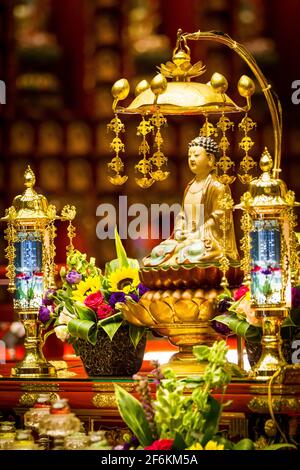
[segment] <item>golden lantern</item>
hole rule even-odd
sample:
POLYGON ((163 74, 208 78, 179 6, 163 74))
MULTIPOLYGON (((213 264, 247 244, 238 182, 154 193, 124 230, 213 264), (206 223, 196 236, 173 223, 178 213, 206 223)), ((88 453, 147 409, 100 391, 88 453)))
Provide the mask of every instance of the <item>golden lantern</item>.
POLYGON ((15 197, 12 205, 1 220, 7 223, 6 238, 8 245, 6 249, 6 256, 8 260, 7 273, 9 280, 8 290, 14 295, 13 306, 25 328, 25 358, 13 368, 11 372, 12 376, 21 377, 42 377, 57 376, 54 366, 46 361, 42 351, 41 324, 39 320, 39 309, 42 304, 43 295, 47 290, 55 287, 54 277, 55 273, 55 246, 54 242, 56 234, 55 221, 59 219, 69 221, 68 233, 70 241, 69 250, 73 247, 72 240, 75 234, 71 221, 75 218, 76 211, 74 207, 65 206, 60 217, 56 215, 56 210, 55 206, 48 204, 46 197, 34 191, 35 176, 29 165, 25 172, 25 185, 26 189, 23 194, 15 197))
POLYGON ((298 277, 297 239, 293 229, 296 221, 294 212, 295 196, 292 191, 287 191, 286 185, 282 180, 272 177, 273 161, 266 148, 260 160, 260 166, 262 173, 260 177, 252 181, 248 192, 244 193, 241 203, 238 207, 244 210, 242 225, 245 233, 242 245, 244 252, 243 267, 246 281, 250 286, 250 292, 251 306, 262 323, 262 355, 250 374, 260 380, 268 379, 279 368, 287 364, 281 350, 281 342, 280 330, 283 319, 288 315, 288 310, 291 306, 291 289, 294 282, 298 277))

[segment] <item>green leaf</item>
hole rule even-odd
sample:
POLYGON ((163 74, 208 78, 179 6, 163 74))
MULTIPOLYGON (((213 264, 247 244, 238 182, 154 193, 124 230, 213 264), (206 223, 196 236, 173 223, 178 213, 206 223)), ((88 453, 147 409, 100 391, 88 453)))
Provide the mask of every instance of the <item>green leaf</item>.
POLYGON ((120 237, 118 233, 117 226, 115 228, 115 244, 117 256, 118 259, 121 267, 129 267, 129 265, 127 255, 124 247, 121 241, 120 237))
POLYGON ((207 360, 209 356, 210 350, 211 349, 207 346, 203 345, 193 346, 193 353, 196 357, 199 362, 202 362, 207 360))
POLYGON ((180 434, 176 433, 175 438, 173 442, 171 450, 184 450, 187 448, 187 444, 185 442, 183 438, 180 434))
POLYGON ((28 300, 32 300, 33 299, 35 295, 34 293, 34 289, 31 287, 30 287, 27 292, 27 298, 28 300))
POLYGON ((209 394, 207 401, 209 408, 208 412, 204 412, 203 414, 206 418, 204 431, 205 432, 201 440, 201 444, 204 448, 208 441, 212 440, 213 437, 216 433, 218 429, 218 425, 220 417, 222 411, 222 407, 216 399, 209 394))
POLYGON ((120 386, 114 384, 115 390, 115 394, 118 408, 121 416, 123 420, 137 438, 139 441, 142 447, 149 446, 154 440, 152 433, 143 408, 140 402, 120 386))
POLYGON ((293 444, 285 443, 280 443, 276 444, 273 444, 266 447, 260 450, 278 450, 284 448, 292 448, 296 450, 297 450, 297 446, 293 444))
POLYGON ((97 320, 97 317, 95 312, 91 309, 86 306, 82 303, 78 301, 74 303, 74 305, 75 311, 79 318, 79 319, 84 320, 88 320, 94 322, 98 321, 97 320))
POLYGON ((89 321, 87 320, 71 319, 68 324, 68 330, 71 335, 77 338, 80 338, 91 343, 93 345, 95 345, 97 340, 97 326, 95 322, 89 321))
POLYGON ((15 294, 15 298, 18 300, 24 299, 26 297, 24 291, 20 288, 18 289, 17 289, 15 294))
POLYGON ((121 319, 123 320, 123 318, 121 312, 119 312, 115 314, 103 319, 98 321, 98 325, 100 324, 101 326, 109 323, 113 323, 121 319))
MULTIPOLYGON (((105 268, 105 275, 106 277, 110 275, 111 273, 124 267, 120 261, 119 259, 115 259, 108 262, 106 263, 105 268)), ((139 264, 137 260, 135 259, 128 258, 127 260, 128 262, 128 266, 131 268, 139 270, 139 264)))
POLYGON ((137 260, 135 259, 128 258, 126 252, 119 235, 117 229, 117 227, 115 227, 115 244, 117 256, 117 259, 112 260, 105 265, 105 276, 108 276, 110 273, 122 268, 126 268, 130 267, 135 269, 139 269, 139 264, 137 260))
POLYGON ((142 327, 138 327, 134 325, 130 324, 129 327, 129 334, 131 341, 134 346, 135 349, 144 335, 146 330, 146 329, 142 327))
POLYGON ((253 441, 247 438, 243 438, 245 439, 242 439, 237 443, 233 445, 233 450, 254 450, 255 447, 253 441))
POLYGON ((64 300, 64 303, 67 310, 73 315, 75 314, 75 311, 73 303, 70 299, 71 298, 68 298, 64 300))
POLYGON ((229 327, 233 332, 240 336, 244 337, 247 341, 256 342, 260 342, 262 334, 262 329, 249 324, 247 320, 239 318, 236 315, 233 314, 229 315, 221 315, 214 317, 214 320, 222 323, 229 327))
POLYGON ((99 326, 106 332, 110 339, 111 341, 121 325, 122 325, 123 321, 121 318, 120 320, 116 320, 118 321, 108 323, 98 322, 98 326, 99 326))
POLYGON ((294 326, 300 326, 300 308, 294 308, 290 310, 289 316, 291 320, 292 321, 294 326))

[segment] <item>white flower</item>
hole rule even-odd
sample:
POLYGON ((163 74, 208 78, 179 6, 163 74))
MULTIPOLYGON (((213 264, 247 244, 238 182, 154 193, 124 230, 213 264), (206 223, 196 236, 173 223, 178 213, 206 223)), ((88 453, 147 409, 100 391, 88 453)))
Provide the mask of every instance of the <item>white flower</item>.
POLYGON ((69 334, 68 329, 66 325, 55 326, 55 333, 57 337, 58 338, 62 341, 64 342, 65 341, 69 338, 70 335, 69 334))
POLYGON ((61 325, 68 325, 69 321, 73 318, 75 318, 75 315, 73 315, 64 307, 60 314, 58 318, 58 324, 61 325))

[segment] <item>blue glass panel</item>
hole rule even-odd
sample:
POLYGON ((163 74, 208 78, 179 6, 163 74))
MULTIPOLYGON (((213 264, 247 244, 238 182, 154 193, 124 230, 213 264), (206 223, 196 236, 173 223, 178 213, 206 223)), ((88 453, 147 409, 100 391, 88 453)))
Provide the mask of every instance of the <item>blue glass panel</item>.
POLYGON ((279 305, 283 303, 283 278, 281 266, 281 228, 278 220, 255 220, 254 227, 250 234, 251 242, 251 300, 256 305, 266 307, 268 306, 279 305))
POLYGON ((15 244, 16 254, 15 260, 16 278, 15 280, 16 288, 14 303, 15 307, 24 309, 37 308, 41 305, 44 288, 42 268, 42 241, 38 232, 34 232, 22 233, 18 233, 18 238, 15 244))

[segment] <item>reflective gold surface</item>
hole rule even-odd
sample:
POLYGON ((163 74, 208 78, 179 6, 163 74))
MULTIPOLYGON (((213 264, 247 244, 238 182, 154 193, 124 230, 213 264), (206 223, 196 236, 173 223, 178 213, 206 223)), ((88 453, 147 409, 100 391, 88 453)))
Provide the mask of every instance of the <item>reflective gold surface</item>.
POLYGON ((138 326, 146 326, 153 329, 163 336, 167 336, 172 344, 179 347, 179 350, 164 367, 171 366, 178 375, 200 374, 205 369, 205 363, 199 364, 196 360, 192 352, 193 346, 201 344, 211 345, 216 340, 217 335, 210 325, 210 322, 217 313, 216 308, 218 291, 216 289, 178 290, 174 291, 151 291, 144 294, 139 303, 128 302, 122 306, 122 312, 124 317, 131 323, 138 326))
MULTIPOLYGON (((174 114, 179 115, 194 115, 206 113, 227 112, 240 112, 244 109, 235 104, 227 95, 218 93, 213 88, 213 87, 203 83, 189 82, 168 82, 166 90, 159 95, 156 102, 161 112, 166 115, 170 115, 174 114)), ((142 113, 148 111, 155 112, 155 100, 156 96, 150 89, 146 89, 135 98, 127 108, 118 107, 117 112, 122 113, 142 113)))
MULTIPOLYGON (((140 273, 141 281, 151 289, 170 289, 197 288, 201 287, 205 288, 210 287, 220 286, 222 275, 219 262, 213 263, 197 263, 197 265, 175 265, 163 267, 145 267, 141 268, 140 273)), ((243 277, 243 273, 240 268, 238 262, 235 263, 231 262, 232 264, 226 274, 229 285, 233 287, 241 284, 243 277)))

